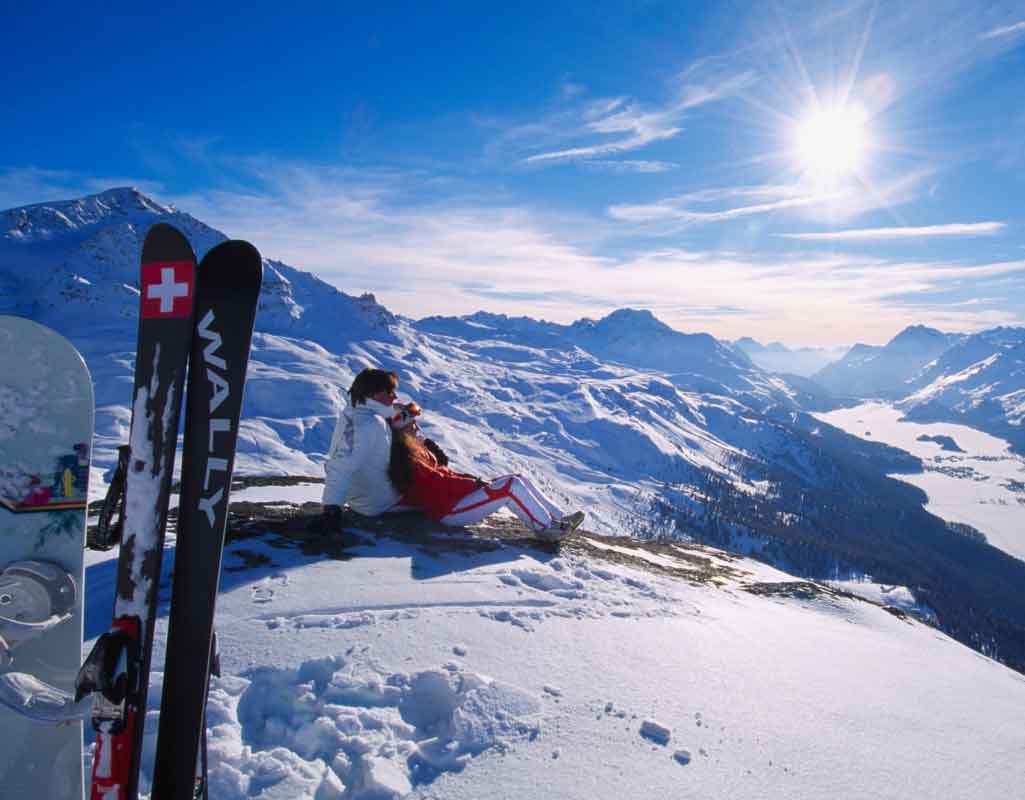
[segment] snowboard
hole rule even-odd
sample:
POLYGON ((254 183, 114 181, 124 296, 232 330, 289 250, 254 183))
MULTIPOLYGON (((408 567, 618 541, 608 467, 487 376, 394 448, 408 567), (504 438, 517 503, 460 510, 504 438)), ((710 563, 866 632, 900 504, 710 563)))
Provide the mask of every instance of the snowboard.
POLYGON ((38 323, 18 317, 0 316, 0 732, 0 796, 82 800, 82 712, 75 709, 71 695, 82 654, 83 616, 83 560, 88 484, 94 415, 94 396, 89 372, 79 353, 66 339, 38 323))
POLYGON ((196 323, 189 363, 182 472, 172 592, 153 788, 160 800, 191 800, 196 787, 196 765, 205 724, 204 718, 211 662, 213 623, 228 512, 229 495, 250 345, 262 277, 262 261, 258 250, 245 241, 223 241, 203 256, 196 279, 196 323))

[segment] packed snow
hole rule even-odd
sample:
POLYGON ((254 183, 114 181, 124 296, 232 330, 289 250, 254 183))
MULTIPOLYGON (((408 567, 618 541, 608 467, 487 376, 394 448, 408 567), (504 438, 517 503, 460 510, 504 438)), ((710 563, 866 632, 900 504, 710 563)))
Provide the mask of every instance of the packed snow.
MULTIPOLYGON (((713 567, 715 580, 700 580, 694 564, 716 551, 684 544, 661 548, 656 563, 585 533, 557 551, 495 538, 486 526, 469 533, 443 532, 418 542, 365 533, 346 561, 303 554, 270 536, 241 539, 228 546, 216 621, 223 676, 213 680, 209 709, 211 797, 373 800, 555 797, 571 799, 700 796, 780 798, 831 796, 1012 797, 1025 780, 1024 678, 921 624, 847 595, 757 595, 744 590, 752 584, 779 586, 789 576, 753 561, 724 556, 713 567)), ((108 622, 114 561, 94 557, 88 570, 87 636, 96 636, 108 622)), ((154 673, 141 785, 149 792, 162 676, 154 673)), ((154 665, 162 664, 167 616, 158 619, 154 665)))

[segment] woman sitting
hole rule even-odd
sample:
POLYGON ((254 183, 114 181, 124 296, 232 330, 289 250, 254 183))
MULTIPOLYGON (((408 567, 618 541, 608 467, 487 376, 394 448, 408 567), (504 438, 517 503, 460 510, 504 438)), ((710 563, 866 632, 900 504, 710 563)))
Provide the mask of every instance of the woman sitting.
POLYGON ((419 509, 445 525, 460 526, 478 523, 490 514, 507 507, 529 528, 544 539, 556 541, 572 533, 585 518, 581 510, 567 516, 524 476, 508 475, 486 482, 474 476, 454 471, 443 464, 447 459, 430 440, 424 440, 419 436, 416 418, 420 413, 419 407, 412 403, 405 406, 397 405, 391 423, 393 434, 388 472, 389 479, 400 496, 399 506, 419 509))

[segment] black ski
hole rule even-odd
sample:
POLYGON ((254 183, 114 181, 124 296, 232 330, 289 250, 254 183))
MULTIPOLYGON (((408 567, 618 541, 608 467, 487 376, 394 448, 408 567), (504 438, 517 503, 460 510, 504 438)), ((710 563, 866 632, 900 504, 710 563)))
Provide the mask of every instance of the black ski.
POLYGON ((205 723, 205 709, 211 663, 213 622, 227 518, 228 502, 246 370, 262 275, 261 257, 253 246, 243 241, 227 241, 213 248, 202 260, 198 272, 196 298, 196 325, 192 346, 187 393, 184 449, 173 585, 152 798, 156 800, 192 800, 196 791, 196 770, 205 723))
POLYGON ((81 670, 76 683, 78 698, 94 693, 93 725, 97 732, 97 747, 94 756, 90 800, 136 800, 151 654, 167 514, 185 374, 193 334, 194 312, 195 257, 187 239, 172 226, 160 223, 150 228, 141 251, 140 310, 130 440, 130 462, 126 477, 125 505, 112 628, 100 637, 81 670))

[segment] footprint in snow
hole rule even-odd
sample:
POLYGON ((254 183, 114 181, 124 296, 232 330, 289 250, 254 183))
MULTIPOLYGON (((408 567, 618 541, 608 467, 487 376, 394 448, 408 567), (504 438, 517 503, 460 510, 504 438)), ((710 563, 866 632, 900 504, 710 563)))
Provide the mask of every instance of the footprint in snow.
POLYGON ((288 585, 289 579, 287 575, 279 573, 263 579, 251 587, 251 598, 254 603, 267 603, 272 601, 276 592, 276 588, 280 588, 288 585))

